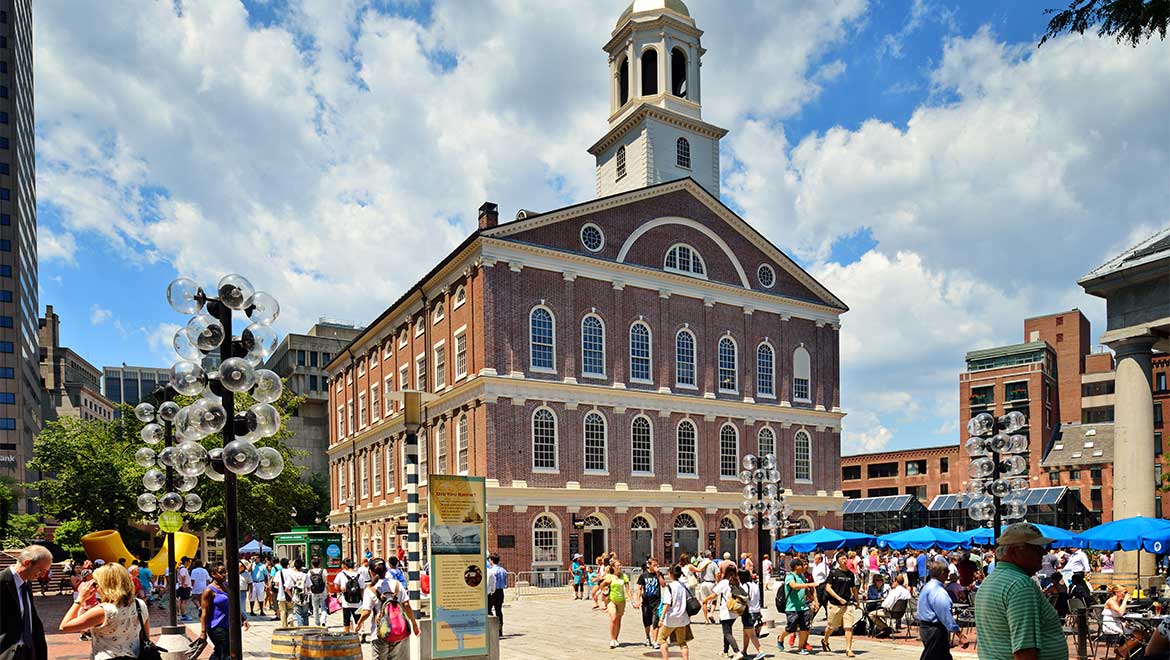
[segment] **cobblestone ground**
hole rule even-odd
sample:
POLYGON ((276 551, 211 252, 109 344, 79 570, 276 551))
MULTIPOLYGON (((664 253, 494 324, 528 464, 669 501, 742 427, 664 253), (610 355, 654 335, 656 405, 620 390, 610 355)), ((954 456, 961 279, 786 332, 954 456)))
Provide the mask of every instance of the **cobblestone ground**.
MULTIPOLYGON (((508 601, 504 608, 504 636, 501 641, 500 659, 510 660, 590 659, 604 657, 629 659, 661 657, 660 653, 645 645, 640 610, 627 608, 617 649, 608 649, 608 617, 585 601, 573 601, 568 596, 561 598, 528 598, 508 601)), ((54 632, 70 602, 68 596, 37 598, 37 607, 45 626, 49 643, 49 657, 55 660, 81 660, 89 658, 89 642, 81 642, 78 635, 54 632)), ((921 645, 916 639, 897 641, 877 641, 859 637, 853 646, 858 657, 874 660, 916 660, 921 652, 921 645)), ((279 626, 279 621, 271 617, 252 617, 252 628, 244 633, 245 658, 269 658, 271 632, 279 626)), ((691 644, 691 658, 698 660, 721 658, 722 636, 720 625, 696 624, 692 627, 696 638, 691 644)), ((779 628, 761 640, 764 652, 774 658, 800 657, 794 654, 778 654, 777 641, 780 632, 779 628)), ((844 639, 839 635, 832 638, 833 653, 813 652, 825 658, 844 658, 844 639)), ((165 619, 165 612, 152 607, 152 625, 155 635, 165 619)), ((954 649, 955 660, 974 660, 975 654, 954 649)), ((331 628, 340 629, 342 616, 338 612, 327 620, 331 628)), ((368 644, 363 645, 365 658, 373 658, 368 644)), ((678 649, 672 647, 670 658, 682 658, 678 649)), ((822 630, 822 620, 814 622, 814 634, 822 630)), ((189 637, 199 634, 195 625, 189 627, 189 637)), ((765 615, 769 622, 773 613, 770 608, 765 615)), ((740 630, 736 625, 737 641, 740 630)), ((769 593, 767 602, 773 602, 769 593)))

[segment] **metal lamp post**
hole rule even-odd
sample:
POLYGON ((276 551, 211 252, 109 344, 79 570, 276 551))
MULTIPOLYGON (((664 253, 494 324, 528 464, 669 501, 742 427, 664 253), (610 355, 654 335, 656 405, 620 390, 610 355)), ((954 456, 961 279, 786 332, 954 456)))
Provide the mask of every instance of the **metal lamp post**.
MULTIPOLYGON (((167 299, 174 311, 193 315, 174 337, 174 347, 180 358, 171 368, 171 385, 177 393, 196 398, 191 404, 179 410, 174 417, 175 434, 181 441, 170 458, 178 472, 193 481, 200 473, 224 485, 225 520, 222 527, 227 571, 229 654, 235 660, 242 659, 242 614, 240 605, 237 477, 252 474, 262 479, 275 479, 284 469, 284 460, 278 448, 255 446, 254 441, 279 433, 282 418, 274 405, 284 391, 280 377, 270 370, 258 368, 277 346, 277 336, 271 325, 279 315, 279 304, 271 295, 255 290, 250 281, 237 274, 223 276, 211 297, 192 279, 180 276, 167 287, 167 299), (249 392, 256 401, 245 413, 236 413, 235 394, 249 392), (238 337, 233 334, 233 317, 236 310, 245 314, 250 322, 238 337), (208 450, 198 441, 221 432, 223 447, 208 450)), ((164 506, 169 494, 159 502, 164 506)))
POLYGON ((1002 523, 1023 520, 1027 513, 1026 497, 1029 487, 1028 437, 1018 433, 1027 425, 1026 415, 1019 411, 1012 411, 998 418, 988 413, 981 413, 968 421, 967 430, 970 436, 965 445, 971 460, 968 468, 971 479, 968 484, 967 493, 972 496, 968 509, 969 517, 986 525, 991 525, 993 545, 998 541, 1002 523))
MULTIPOLYGON (((771 555, 771 540, 774 536, 774 530, 786 528, 791 511, 787 504, 780 485, 781 480, 775 456, 769 453, 759 458, 751 454, 745 455, 742 460, 743 470, 738 474, 740 481, 744 484, 743 493, 744 498, 740 506, 741 512, 745 514, 744 527, 748 529, 758 528, 757 539, 757 547, 760 570, 762 575, 764 558, 771 555)), ((760 606, 766 607, 763 598, 760 606)), ((761 577, 761 589, 764 581, 761 577)))

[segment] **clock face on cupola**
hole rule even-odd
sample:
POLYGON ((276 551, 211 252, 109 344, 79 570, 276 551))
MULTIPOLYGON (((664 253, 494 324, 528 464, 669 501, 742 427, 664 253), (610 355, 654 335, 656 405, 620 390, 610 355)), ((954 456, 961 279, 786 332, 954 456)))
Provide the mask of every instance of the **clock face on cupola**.
POLYGON ((701 32, 682 0, 634 0, 621 15, 603 50, 607 53, 610 70, 610 99, 609 131, 588 150, 596 157, 597 195, 604 196, 690 176, 712 195, 719 196, 719 141, 727 131, 701 120, 700 60, 705 51, 701 45, 701 32))

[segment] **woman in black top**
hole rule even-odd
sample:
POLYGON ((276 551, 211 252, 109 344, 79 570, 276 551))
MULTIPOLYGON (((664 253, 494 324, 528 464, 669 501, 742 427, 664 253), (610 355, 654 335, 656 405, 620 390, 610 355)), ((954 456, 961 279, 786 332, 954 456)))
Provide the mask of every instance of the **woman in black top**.
POLYGON ((1052 574, 1050 583, 1044 592, 1060 616, 1065 618, 1069 613, 1069 590, 1063 579, 1063 574, 1058 571, 1052 574))

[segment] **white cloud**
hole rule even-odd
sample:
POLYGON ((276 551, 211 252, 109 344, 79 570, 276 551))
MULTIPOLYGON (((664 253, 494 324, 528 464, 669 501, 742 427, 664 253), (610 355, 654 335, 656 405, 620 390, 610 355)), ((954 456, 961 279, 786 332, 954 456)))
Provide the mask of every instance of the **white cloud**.
POLYGON ((90 313, 90 321, 92 325, 100 325, 111 319, 113 316, 113 312, 95 303, 91 306, 90 313))
POLYGON ((887 450, 895 434, 888 428, 883 425, 878 415, 872 412, 864 410, 857 410, 850 413, 843 422, 841 453, 845 455, 872 453, 887 450))
POLYGON ((75 237, 70 233, 53 231, 42 225, 38 227, 37 236, 38 260, 46 263, 54 261, 58 261, 68 264, 75 264, 75 256, 77 248, 75 237))

